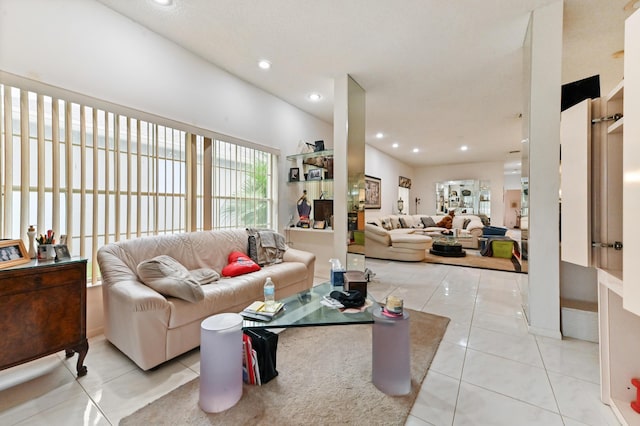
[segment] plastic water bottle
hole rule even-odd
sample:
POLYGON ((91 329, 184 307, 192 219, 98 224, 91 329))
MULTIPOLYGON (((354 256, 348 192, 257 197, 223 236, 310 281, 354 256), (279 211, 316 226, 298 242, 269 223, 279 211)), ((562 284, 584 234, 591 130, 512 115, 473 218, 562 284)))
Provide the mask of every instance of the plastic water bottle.
POLYGON ((269 276, 264 285, 264 300, 266 305, 266 309, 269 310, 275 305, 275 286, 273 282, 269 276))

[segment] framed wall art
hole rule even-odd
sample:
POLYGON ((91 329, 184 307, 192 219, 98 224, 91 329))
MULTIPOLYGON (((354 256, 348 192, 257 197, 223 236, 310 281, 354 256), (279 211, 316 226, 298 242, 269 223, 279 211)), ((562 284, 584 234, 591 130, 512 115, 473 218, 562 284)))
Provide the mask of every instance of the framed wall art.
POLYGON ((403 188, 407 188, 410 189, 412 183, 410 178, 399 176, 399 186, 403 188))
POLYGON ((365 175, 365 209, 381 209, 381 179, 374 177, 365 175))

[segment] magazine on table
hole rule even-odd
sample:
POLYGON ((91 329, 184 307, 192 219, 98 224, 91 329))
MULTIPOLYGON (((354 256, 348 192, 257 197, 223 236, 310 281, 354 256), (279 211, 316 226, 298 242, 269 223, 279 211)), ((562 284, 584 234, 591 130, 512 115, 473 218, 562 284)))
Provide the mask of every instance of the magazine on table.
POLYGON ((275 302, 272 307, 267 307, 266 303, 261 301, 256 301, 244 309, 240 314, 246 318, 264 321, 269 321, 276 315, 284 308, 284 304, 280 302, 275 302))

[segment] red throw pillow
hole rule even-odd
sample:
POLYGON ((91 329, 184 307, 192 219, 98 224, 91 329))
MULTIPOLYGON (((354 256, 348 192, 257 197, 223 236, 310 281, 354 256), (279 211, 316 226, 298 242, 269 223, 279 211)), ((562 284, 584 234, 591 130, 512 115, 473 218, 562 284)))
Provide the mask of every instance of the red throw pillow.
POLYGON ((251 260, 249 256, 241 252, 231 252, 228 258, 228 264, 222 270, 222 276, 233 277, 260 270, 260 266, 252 260, 251 260))

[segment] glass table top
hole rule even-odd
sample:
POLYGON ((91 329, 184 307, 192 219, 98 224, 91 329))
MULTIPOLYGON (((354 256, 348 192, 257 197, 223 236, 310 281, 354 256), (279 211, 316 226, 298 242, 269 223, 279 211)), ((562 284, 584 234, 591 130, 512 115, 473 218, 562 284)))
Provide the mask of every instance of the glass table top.
POLYGON ((335 290, 343 290, 343 286, 332 286, 329 281, 312 288, 278 301, 284 303, 284 309, 269 321, 258 321, 243 319, 243 329, 270 328, 282 328, 316 326, 359 324, 373 323, 373 310, 377 303, 368 293, 367 298, 366 309, 360 312, 351 313, 343 312, 338 309, 333 309, 321 304, 323 297, 335 290))

